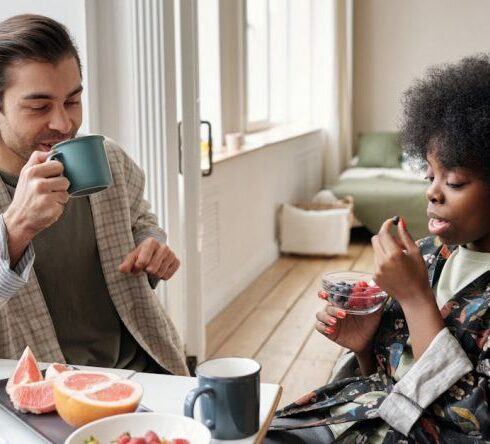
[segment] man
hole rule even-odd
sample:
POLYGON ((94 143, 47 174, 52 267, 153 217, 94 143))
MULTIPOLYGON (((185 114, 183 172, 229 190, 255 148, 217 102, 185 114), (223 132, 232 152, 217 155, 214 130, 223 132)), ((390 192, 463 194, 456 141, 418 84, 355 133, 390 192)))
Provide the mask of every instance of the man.
POLYGON ((81 95, 82 91, 80 61, 75 47, 66 29, 54 20, 38 15, 20 15, 0 22, 0 358, 18 358, 26 345, 30 346, 39 360, 131 369, 141 371, 187 374, 182 346, 175 329, 152 290, 160 279, 168 279, 179 269, 179 261, 165 243, 166 235, 157 225, 155 216, 149 212, 149 203, 143 199, 144 174, 112 140, 105 143, 114 181, 113 187, 92 196, 70 199, 67 190, 70 182, 62 176, 63 166, 59 161, 46 161, 54 144, 75 137, 82 121, 81 95))

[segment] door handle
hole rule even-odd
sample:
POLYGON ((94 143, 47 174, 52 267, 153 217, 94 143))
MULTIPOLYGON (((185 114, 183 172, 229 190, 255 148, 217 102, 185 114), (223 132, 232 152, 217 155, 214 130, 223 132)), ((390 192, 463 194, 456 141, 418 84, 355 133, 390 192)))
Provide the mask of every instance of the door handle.
POLYGON ((213 155, 212 134, 212 126, 210 122, 205 120, 204 120, 199 123, 208 127, 208 137, 207 142, 208 154, 208 158, 209 166, 207 170, 202 170, 202 175, 203 177, 207 177, 211 175, 213 170, 213 155))
MULTIPOLYGON (((202 170, 202 176, 205 177, 212 175, 213 165, 213 155, 212 132, 212 124, 208 121, 201 121, 200 124, 208 126, 208 136, 207 140, 208 154, 208 158, 209 166, 207 170, 202 170)), ((182 128, 182 123, 180 120, 178 123, 178 164, 179 172, 182 176, 183 173, 182 162, 182 136, 181 132, 182 128)))

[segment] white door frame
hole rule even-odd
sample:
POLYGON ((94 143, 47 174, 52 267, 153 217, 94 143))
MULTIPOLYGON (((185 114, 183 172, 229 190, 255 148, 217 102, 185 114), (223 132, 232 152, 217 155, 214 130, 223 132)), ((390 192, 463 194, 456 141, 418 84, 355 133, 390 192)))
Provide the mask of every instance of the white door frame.
POLYGON ((97 104, 98 116, 93 128, 97 131, 111 136, 123 145, 147 175, 146 195, 161 224, 168 233, 168 243, 182 262, 181 268, 172 279, 159 285, 158 295, 176 326, 189 354, 203 360, 205 335, 202 308, 200 253, 198 241, 200 186, 197 29, 196 0, 106 0, 102 1, 86 0, 87 16, 96 22, 87 27, 91 79, 96 80, 98 95, 91 103, 97 104), (178 133, 177 123, 180 114, 183 122, 182 129, 183 154, 182 159, 183 176, 179 175, 178 133))
POLYGON ((201 190, 201 177, 199 95, 199 80, 197 0, 175 0, 178 6, 177 17, 178 28, 177 35, 179 39, 178 50, 179 61, 178 72, 180 87, 181 113, 182 125, 181 130, 182 168, 183 174, 182 179, 183 191, 181 203, 184 224, 185 266, 185 283, 187 307, 186 318, 186 350, 188 355, 196 356, 199 362, 204 358, 205 346, 205 328, 202 298, 201 269, 201 245, 199 237, 201 218, 200 212, 201 190))

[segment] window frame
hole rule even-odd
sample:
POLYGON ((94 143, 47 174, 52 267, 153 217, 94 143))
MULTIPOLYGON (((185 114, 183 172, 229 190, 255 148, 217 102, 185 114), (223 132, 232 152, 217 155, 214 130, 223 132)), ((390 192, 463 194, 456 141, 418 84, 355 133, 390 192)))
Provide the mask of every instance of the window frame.
MULTIPOLYGON (((270 94, 272 82, 271 75, 274 69, 268 56, 268 96, 267 101, 268 119, 252 122, 248 122, 247 103, 247 50, 246 46, 247 32, 246 0, 207 0, 211 8, 216 11, 214 16, 207 16, 204 28, 219 29, 215 36, 216 48, 209 48, 212 54, 211 59, 219 61, 219 68, 216 76, 206 79, 208 83, 213 81, 212 89, 218 92, 218 104, 201 115, 203 119, 211 121, 213 125, 213 138, 216 146, 224 146, 226 133, 241 133, 245 136, 251 134, 273 130, 279 126, 297 125, 299 122, 291 121, 292 111, 291 97, 286 97, 284 121, 273 121, 273 98, 270 94)), ((267 0, 268 16, 268 54, 272 45, 270 32, 271 22, 269 0, 267 0)), ((284 69, 288 72, 288 68, 291 63, 290 41, 288 32, 288 37, 286 50, 287 56, 284 69)), ((312 118, 313 98, 309 90, 310 102, 310 115, 312 118)), ((312 12, 313 0, 305 2, 312 12)), ((288 30, 291 25, 289 16, 290 12, 288 7, 288 30)), ((289 90, 290 77, 284 89, 289 90)), ((313 68, 311 59, 309 68, 311 73, 313 68)), ((312 28, 312 37, 314 32, 312 28)))
POLYGON ((266 119, 250 121, 248 117, 248 38, 247 34, 248 30, 247 11, 247 6, 248 0, 243 0, 243 22, 241 39, 243 43, 243 74, 242 72, 243 83, 242 87, 244 100, 243 117, 245 133, 250 133, 267 130, 274 126, 274 125, 271 119, 271 98, 270 94, 271 76, 271 71, 270 54, 271 50, 270 45, 270 7, 269 0, 264 0, 266 11, 266 61, 267 65, 266 70, 266 76, 267 104, 266 119))

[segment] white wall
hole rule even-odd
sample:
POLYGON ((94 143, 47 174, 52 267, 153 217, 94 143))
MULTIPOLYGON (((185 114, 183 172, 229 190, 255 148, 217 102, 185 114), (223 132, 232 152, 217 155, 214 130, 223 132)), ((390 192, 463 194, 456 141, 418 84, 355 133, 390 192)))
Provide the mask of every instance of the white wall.
POLYGON ((321 132, 317 131, 303 136, 257 150, 216 164, 212 176, 202 179, 202 218, 204 228, 202 250, 202 280, 206 322, 213 317, 257 276, 278 257, 277 230, 277 214, 280 204, 286 202, 291 203, 310 198, 321 188, 322 178, 324 138, 321 132))
POLYGON ((463 56, 490 51, 490 28, 488 20, 490 16, 490 2, 486 0, 356 0, 354 18, 354 109, 355 133, 372 130, 392 130, 397 128, 400 114, 402 92, 417 78, 423 76, 427 67, 437 63, 457 61, 463 56))
POLYGON ((74 39, 78 49, 82 65, 82 75, 84 79, 84 86, 85 90, 83 96, 83 124, 81 128, 81 132, 89 132, 90 124, 88 112, 89 108, 88 99, 91 85, 88 80, 87 59, 87 39, 86 0, 72 0, 68 1, 64 0, 18 0, 12 1, 0 0, 0 22, 5 19, 14 15, 29 13, 39 14, 48 16, 60 22, 65 25, 74 39))

